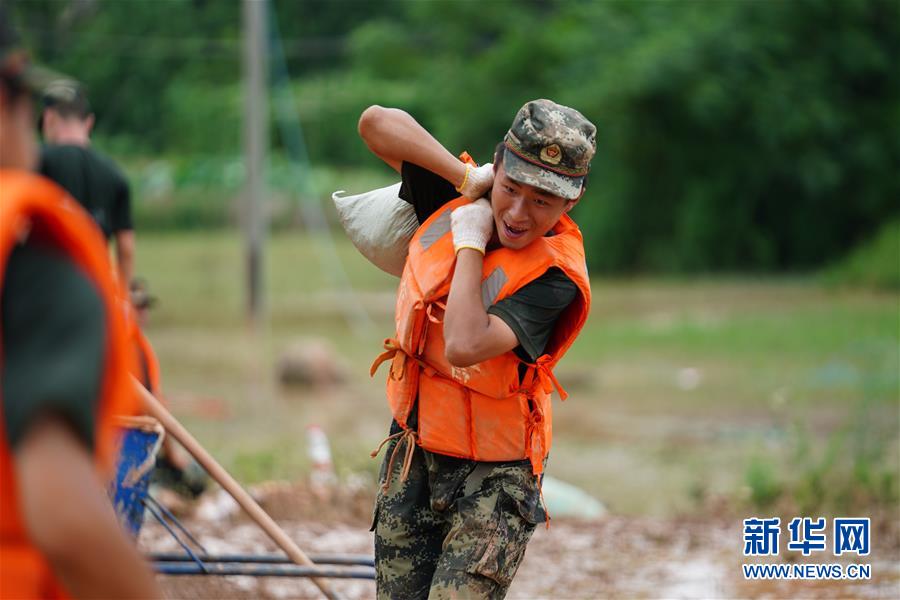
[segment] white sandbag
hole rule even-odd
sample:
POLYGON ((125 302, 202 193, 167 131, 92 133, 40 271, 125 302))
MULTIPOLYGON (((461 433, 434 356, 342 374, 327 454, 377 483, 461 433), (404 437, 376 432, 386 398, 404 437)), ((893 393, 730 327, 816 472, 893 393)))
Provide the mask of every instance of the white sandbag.
POLYGON ((400 182, 390 186, 355 195, 342 197, 343 190, 336 191, 332 195, 342 226, 356 248, 373 264, 384 271, 397 277, 401 276, 407 255, 409 243, 418 225, 413 205, 399 198, 400 182))

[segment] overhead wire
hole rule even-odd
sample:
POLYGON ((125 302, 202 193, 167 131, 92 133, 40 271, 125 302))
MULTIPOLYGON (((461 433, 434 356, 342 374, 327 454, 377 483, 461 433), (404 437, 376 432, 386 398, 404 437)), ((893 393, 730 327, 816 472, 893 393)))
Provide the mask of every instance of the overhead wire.
MULTIPOLYGON (((205 52, 208 58, 239 61, 242 41, 240 37, 200 37, 196 36, 184 37, 159 36, 146 33, 98 33, 87 29, 80 31, 76 29, 67 31, 66 35, 86 34, 92 49, 114 51, 119 55, 124 52, 135 55, 159 55, 196 58, 199 51, 205 52)), ((347 35, 335 35, 333 36, 318 36, 304 39, 292 38, 280 41, 283 55, 292 58, 298 57, 307 58, 337 57, 347 53, 347 35)), ((24 25, 19 28, 30 37, 54 38, 60 34, 57 29, 31 25, 24 25)))
POLYGON ((272 74, 272 96, 275 119, 289 160, 298 174, 298 182, 303 193, 299 194, 298 207, 308 234, 314 237, 313 247, 323 274, 336 290, 341 292, 345 301, 339 303, 345 319, 357 337, 371 339, 375 331, 374 322, 360 300, 337 253, 330 227, 321 204, 321 195, 312 172, 310 159, 300 121, 295 110, 296 104, 290 85, 290 78, 282 46, 276 14, 270 3, 268 7, 269 19, 270 62, 272 74))

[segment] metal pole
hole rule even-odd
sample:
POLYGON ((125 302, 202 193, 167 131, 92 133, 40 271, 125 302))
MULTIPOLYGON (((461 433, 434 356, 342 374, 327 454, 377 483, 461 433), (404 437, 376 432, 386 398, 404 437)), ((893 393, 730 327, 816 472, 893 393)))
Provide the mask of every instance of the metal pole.
POLYGON ((247 307, 249 319, 255 328, 260 324, 263 309, 262 286, 262 248, 266 227, 265 204, 265 161, 268 144, 267 127, 267 80, 268 62, 267 57, 266 0, 243 0, 244 50, 243 68, 245 85, 244 150, 246 169, 246 178, 244 224, 246 243, 247 285, 247 307))

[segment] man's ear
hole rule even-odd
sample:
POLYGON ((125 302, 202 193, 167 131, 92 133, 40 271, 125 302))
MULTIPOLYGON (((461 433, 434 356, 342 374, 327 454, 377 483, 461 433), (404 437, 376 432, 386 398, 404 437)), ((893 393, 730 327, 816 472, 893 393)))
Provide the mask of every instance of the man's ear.
POLYGON ((95 116, 92 112, 92 114, 88 115, 84 122, 87 134, 90 134, 94 125, 95 121, 95 116))
POLYGON ((572 200, 569 200, 566 205, 565 212, 567 213, 572 210, 575 206, 580 200, 583 196, 586 190, 586 186, 582 186, 581 191, 578 197, 572 200))
POLYGON ((48 130, 51 126, 51 122, 54 117, 52 112, 47 108, 43 108, 41 114, 39 118, 39 126, 41 135, 46 139, 48 130))

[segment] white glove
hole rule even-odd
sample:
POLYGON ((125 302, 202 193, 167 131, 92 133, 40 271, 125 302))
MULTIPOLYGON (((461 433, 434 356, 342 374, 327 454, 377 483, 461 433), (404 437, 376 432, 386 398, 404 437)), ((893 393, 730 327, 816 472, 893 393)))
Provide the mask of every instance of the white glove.
POLYGON ((455 190, 467 198, 474 199, 481 198, 493 186, 493 166, 491 162, 478 167, 474 167, 470 164, 466 164, 466 176, 461 186, 455 190))
POLYGON ((474 249, 484 254, 486 246, 493 232, 494 219, 491 205, 484 197, 474 202, 454 209, 451 214, 451 228, 455 253, 464 248, 474 249))

